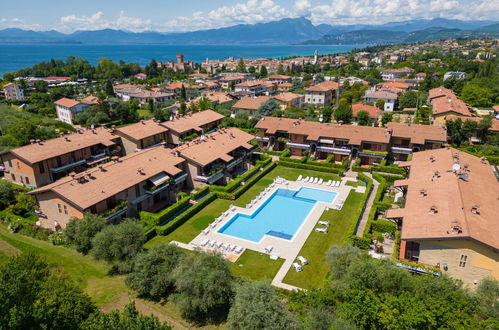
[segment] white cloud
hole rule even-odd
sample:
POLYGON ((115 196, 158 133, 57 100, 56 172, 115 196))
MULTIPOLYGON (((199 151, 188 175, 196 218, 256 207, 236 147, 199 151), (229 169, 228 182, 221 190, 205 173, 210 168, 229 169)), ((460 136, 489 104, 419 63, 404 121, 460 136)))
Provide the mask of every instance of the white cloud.
POLYGON ((103 12, 99 11, 89 16, 81 15, 79 16, 74 14, 66 16, 60 17, 60 24, 57 29, 62 31, 69 32, 77 30, 89 30, 112 29, 118 29, 136 32, 140 32, 148 30, 151 30, 153 25, 151 19, 144 19, 127 16, 124 11, 121 11, 118 17, 113 20, 106 19, 103 12))

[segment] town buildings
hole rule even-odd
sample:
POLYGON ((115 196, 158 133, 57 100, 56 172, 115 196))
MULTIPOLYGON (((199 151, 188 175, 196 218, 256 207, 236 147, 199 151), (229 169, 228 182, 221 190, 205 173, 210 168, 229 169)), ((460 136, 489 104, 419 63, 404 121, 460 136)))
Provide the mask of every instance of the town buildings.
POLYGON ((441 269, 445 273, 472 286, 488 275, 499 280, 499 229, 497 225, 499 205, 499 185, 490 165, 486 160, 452 148, 443 148, 415 153, 412 160, 401 164, 410 170, 407 179, 395 181, 395 185, 404 192, 405 204, 402 208, 388 210, 386 217, 402 223, 401 235, 400 258, 441 269))
POLYGON ((14 83, 8 83, 3 86, 3 89, 6 100, 22 100, 25 98, 23 90, 22 90, 18 84, 14 83))

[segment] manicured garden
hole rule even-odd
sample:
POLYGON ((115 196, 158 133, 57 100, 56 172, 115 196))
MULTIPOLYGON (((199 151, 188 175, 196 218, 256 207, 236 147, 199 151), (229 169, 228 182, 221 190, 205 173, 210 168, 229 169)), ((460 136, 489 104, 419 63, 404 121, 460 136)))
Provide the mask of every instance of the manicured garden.
POLYGON ((238 277, 255 281, 265 279, 272 280, 284 262, 284 259, 278 258, 280 259, 274 260, 270 259, 268 254, 263 253, 251 250, 245 250, 243 253, 231 267, 233 274, 238 277))
POLYGON ((325 173, 307 170, 277 166, 257 182, 237 199, 233 200, 216 199, 205 207, 182 225, 171 233, 164 236, 156 236, 146 243, 144 247, 149 248, 165 242, 169 242, 174 240, 184 243, 188 243, 193 239, 222 213, 226 211, 231 204, 243 207, 253 199, 270 184, 272 183, 273 179, 279 176, 289 180, 296 180, 299 175, 305 176, 314 176, 323 178, 325 181, 330 180, 341 180, 337 174, 329 173, 325 173))
POLYGON ((327 234, 320 233, 313 231, 312 232, 301 249, 299 254, 307 259, 309 264, 303 267, 303 272, 297 272, 292 267, 289 271, 282 282, 307 289, 322 287, 326 282, 326 278, 329 268, 326 259, 326 253, 329 248, 334 245, 341 245, 345 243, 345 238, 351 234, 350 229, 354 223, 358 220, 357 211, 362 201, 363 194, 351 191, 346 200, 341 210, 330 210, 323 213, 320 220, 329 221, 330 225, 327 234))

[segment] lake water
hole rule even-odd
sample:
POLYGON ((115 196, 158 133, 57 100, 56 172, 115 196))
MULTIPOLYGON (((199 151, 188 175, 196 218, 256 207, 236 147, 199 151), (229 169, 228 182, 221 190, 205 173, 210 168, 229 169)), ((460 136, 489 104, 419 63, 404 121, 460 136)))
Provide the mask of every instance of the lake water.
POLYGON ((176 54, 180 52, 184 54, 186 60, 191 60, 199 63, 207 59, 225 59, 231 56, 237 58, 260 58, 296 56, 312 56, 316 48, 320 54, 328 54, 346 52, 359 46, 351 45, 330 46, 308 45, 211 45, 201 46, 181 45, 177 46, 169 45, 91 45, 69 44, 0 44, 0 74, 31 66, 42 61, 48 61, 52 58, 57 59, 64 59, 68 56, 76 56, 85 58, 91 63, 95 65, 100 57, 105 57, 115 61, 135 62, 144 66, 153 58, 159 61, 174 60, 176 54))

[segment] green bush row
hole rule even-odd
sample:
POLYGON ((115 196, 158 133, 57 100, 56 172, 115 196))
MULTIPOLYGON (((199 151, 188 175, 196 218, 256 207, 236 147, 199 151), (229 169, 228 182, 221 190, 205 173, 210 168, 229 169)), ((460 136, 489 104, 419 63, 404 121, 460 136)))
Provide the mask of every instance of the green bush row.
POLYGON ((176 229, 183 224, 194 215, 203 209, 207 205, 216 199, 216 194, 210 194, 209 196, 198 203, 194 205, 164 226, 155 228, 158 235, 168 235, 176 229))
POLYGON ((281 165, 287 167, 295 168, 312 170, 320 172, 334 173, 337 174, 343 174, 343 171, 337 168, 336 168, 321 166, 306 164, 290 162, 286 161, 279 161, 279 165, 281 165))

